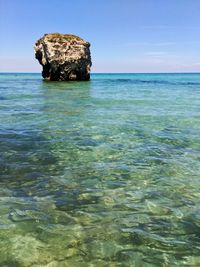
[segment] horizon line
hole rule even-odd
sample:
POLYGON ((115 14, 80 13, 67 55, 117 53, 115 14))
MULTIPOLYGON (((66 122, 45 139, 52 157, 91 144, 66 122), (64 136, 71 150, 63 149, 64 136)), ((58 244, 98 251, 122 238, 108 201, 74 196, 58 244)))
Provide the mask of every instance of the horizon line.
MULTIPOLYGON (((200 70, 199 72, 194 72, 190 71, 192 72, 94 72, 90 73, 91 75, 94 74, 200 74, 200 70)), ((0 71, 0 74, 41 74, 41 72, 12 72, 0 71)))

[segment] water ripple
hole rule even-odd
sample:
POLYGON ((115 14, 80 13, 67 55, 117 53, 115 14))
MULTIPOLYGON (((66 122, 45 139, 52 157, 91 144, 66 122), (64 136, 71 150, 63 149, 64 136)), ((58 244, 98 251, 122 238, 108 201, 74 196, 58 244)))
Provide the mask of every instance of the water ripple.
POLYGON ((38 74, 0 74, 0 118, 1 122, 0 137, 0 243, 0 266, 22 266, 26 267, 97 266, 199 266, 200 217, 199 206, 200 202, 199 183, 200 169, 199 116, 200 82, 198 74, 108 74, 92 75, 92 81, 84 83, 48 83, 42 82, 38 74))

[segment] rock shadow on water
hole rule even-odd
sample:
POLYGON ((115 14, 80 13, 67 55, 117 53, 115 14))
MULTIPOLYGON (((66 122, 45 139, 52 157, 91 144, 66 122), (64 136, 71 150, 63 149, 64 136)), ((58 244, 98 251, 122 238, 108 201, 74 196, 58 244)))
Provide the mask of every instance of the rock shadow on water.
MULTIPOLYGON (((58 118, 60 113, 64 113, 62 119, 65 124, 65 119, 68 112, 72 112, 69 114, 77 114, 81 109, 81 115, 83 115, 84 109, 91 109, 91 104, 92 100, 91 95, 92 86, 91 81, 78 81, 70 82, 66 81, 62 82, 54 81, 53 82, 43 81, 41 84, 40 89, 43 95, 43 101, 42 112, 46 113, 43 115, 47 115, 49 120, 54 121, 56 127, 58 127, 58 118)), ((69 127, 71 126, 62 124, 64 126, 69 127)))
POLYGON ((42 83, 42 89, 46 89, 63 90, 67 90, 82 89, 86 89, 91 86, 91 81, 65 81, 61 82, 57 81, 53 81, 43 80, 42 83))

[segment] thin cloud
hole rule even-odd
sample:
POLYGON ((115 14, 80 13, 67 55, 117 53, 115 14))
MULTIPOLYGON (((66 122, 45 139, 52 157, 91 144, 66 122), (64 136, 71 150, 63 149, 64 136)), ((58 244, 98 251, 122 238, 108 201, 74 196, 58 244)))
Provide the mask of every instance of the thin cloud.
POLYGON ((200 41, 188 41, 184 42, 186 41, 180 42, 182 41, 177 42, 169 41, 165 41, 161 42, 152 42, 154 43, 150 42, 129 42, 117 45, 118 46, 140 46, 157 47, 167 47, 181 45, 191 45, 195 44, 200 45, 200 41))
POLYGON ((159 56, 159 57, 162 56, 168 55, 168 53, 163 51, 149 51, 151 52, 146 52, 145 55, 151 56, 155 57, 156 55, 156 57, 159 56))
POLYGON ((183 67, 199 67, 200 66, 200 62, 195 62, 193 63, 184 64, 184 63, 180 65, 183 67))
POLYGON ((164 51, 148 51, 144 53, 144 56, 152 59, 158 59, 162 60, 162 59, 164 60, 169 59, 173 60, 172 59, 179 57, 179 56, 173 53, 164 51))
POLYGON ((130 42, 122 44, 124 46, 169 46, 176 45, 176 42, 157 42, 153 43, 147 42, 130 42))
POLYGON ((195 62, 197 63, 193 63, 193 66, 200 66, 200 62, 195 62))
POLYGON ((150 26, 141 26, 142 29, 148 29, 167 30, 181 29, 190 30, 199 30, 200 28, 199 26, 177 26, 161 25, 154 25, 150 26))

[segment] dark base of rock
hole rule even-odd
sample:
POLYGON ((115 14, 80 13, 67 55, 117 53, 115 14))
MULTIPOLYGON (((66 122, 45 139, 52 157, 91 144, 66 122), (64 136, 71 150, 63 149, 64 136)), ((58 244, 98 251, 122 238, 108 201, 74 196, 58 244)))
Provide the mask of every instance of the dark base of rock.
POLYGON ((43 68, 42 75, 45 80, 56 81, 86 81, 90 80, 90 72, 89 74, 86 70, 85 72, 78 70, 69 70, 67 71, 63 70, 59 67, 58 69, 54 70, 51 69, 51 66, 44 65, 43 68))

